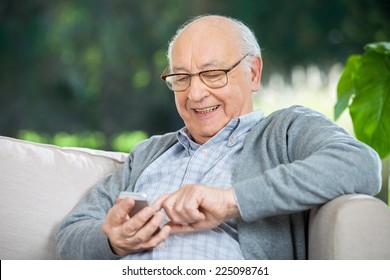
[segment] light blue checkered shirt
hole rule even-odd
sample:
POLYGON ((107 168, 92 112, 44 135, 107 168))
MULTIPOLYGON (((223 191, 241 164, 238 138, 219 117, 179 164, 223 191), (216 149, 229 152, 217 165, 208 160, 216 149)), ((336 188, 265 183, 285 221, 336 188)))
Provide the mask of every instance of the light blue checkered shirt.
MULTIPOLYGON (((242 149, 245 136, 263 117, 262 111, 256 111, 230 121, 218 134, 202 145, 196 144, 189 136, 185 127, 177 132, 178 143, 168 150, 144 170, 137 182, 134 191, 146 193, 150 202, 154 201, 159 195, 174 192, 185 184, 198 184, 226 189, 232 186, 232 175, 236 160, 242 149)), ((163 245, 152 250, 126 256, 122 259, 243 259, 238 240, 235 220, 230 220, 223 223, 214 229, 201 232, 170 235, 163 245)))

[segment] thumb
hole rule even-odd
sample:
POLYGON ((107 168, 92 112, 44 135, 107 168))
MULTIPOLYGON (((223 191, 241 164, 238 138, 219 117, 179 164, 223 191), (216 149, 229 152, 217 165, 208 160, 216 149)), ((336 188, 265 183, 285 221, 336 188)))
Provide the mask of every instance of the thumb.
POLYGON ((118 217, 122 218, 127 218, 129 213, 131 209, 133 209, 135 202, 133 199, 127 197, 123 199, 117 204, 118 208, 117 213, 118 217))

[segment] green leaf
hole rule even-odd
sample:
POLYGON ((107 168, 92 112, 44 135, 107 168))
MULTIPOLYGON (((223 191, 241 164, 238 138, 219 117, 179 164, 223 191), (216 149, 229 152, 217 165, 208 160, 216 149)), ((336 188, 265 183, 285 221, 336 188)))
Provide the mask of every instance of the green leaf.
POLYGON ((368 44, 363 48, 367 51, 374 51, 382 54, 389 55, 390 55, 390 42, 377 42, 379 43, 374 43, 368 44))
POLYGON ((348 106, 351 98, 355 93, 354 78, 355 74, 360 66, 361 62, 361 55, 353 55, 349 57, 349 58, 343 71, 337 86, 337 102, 334 108, 334 117, 336 121, 348 106))
POLYGON ((350 113, 353 121, 354 129, 357 138, 374 148, 382 158, 386 157, 390 152, 390 57, 382 53, 374 51, 369 51, 362 56, 361 64, 355 77, 355 84, 356 94, 350 107, 350 113))

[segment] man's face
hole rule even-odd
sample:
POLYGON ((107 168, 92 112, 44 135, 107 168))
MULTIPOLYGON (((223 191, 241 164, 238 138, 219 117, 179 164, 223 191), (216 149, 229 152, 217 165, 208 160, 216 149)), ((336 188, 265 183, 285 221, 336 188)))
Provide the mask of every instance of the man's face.
MULTIPOLYGON (((176 107, 190 134, 197 143, 203 144, 215 135, 232 119, 253 111, 252 100, 252 92, 259 88, 259 77, 261 72, 261 62, 259 58, 249 70, 241 63, 228 73, 228 82, 226 86, 216 89, 212 89, 207 86, 196 76, 192 77, 190 86, 186 91, 175 92, 176 107), (255 67, 260 69, 251 69, 255 67)), ((215 24, 203 22, 201 23, 194 23, 181 33, 173 45, 172 54, 172 68, 174 73, 195 73, 206 70, 219 69, 227 69, 243 58, 233 36, 229 31, 229 27, 221 23, 215 24)))

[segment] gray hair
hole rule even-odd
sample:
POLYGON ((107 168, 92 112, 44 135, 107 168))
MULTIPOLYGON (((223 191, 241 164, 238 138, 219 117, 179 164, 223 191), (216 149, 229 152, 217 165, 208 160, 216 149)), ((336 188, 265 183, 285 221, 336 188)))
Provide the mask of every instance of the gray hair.
MULTIPOLYGON (((215 15, 221 18, 226 19, 234 23, 233 26, 233 30, 237 35, 237 37, 242 56, 249 54, 248 57, 261 56, 261 50, 259 44, 253 31, 246 25, 242 22, 236 19, 230 17, 215 15)), ((172 65, 172 51, 173 45, 177 38, 181 33, 184 29, 192 23, 204 17, 212 16, 214 15, 202 15, 193 18, 186 22, 178 29, 176 33, 169 42, 167 56, 169 62, 170 68, 172 65)), ((247 61, 247 58, 243 61, 248 69, 250 69, 250 65, 247 61)))

